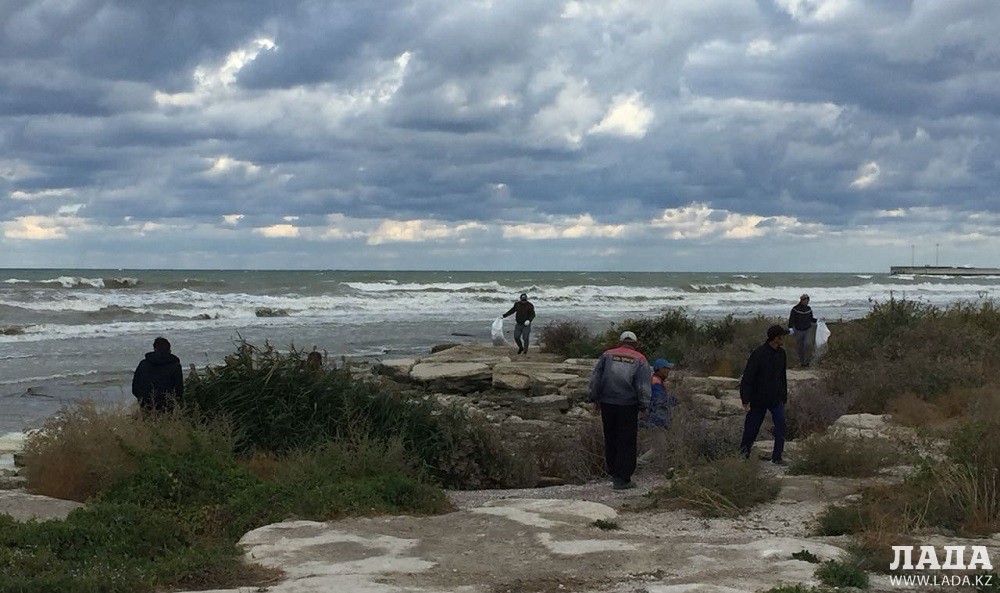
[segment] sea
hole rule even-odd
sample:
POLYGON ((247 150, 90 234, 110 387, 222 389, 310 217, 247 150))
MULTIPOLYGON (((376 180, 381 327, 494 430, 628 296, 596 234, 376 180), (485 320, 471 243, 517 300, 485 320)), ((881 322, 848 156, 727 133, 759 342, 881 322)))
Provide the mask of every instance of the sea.
MULTIPOLYGON (((0 269, 0 437, 38 426, 64 406, 89 398, 100 403, 130 403, 130 375, 156 336, 168 337, 185 367, 220 364, 240 341, 325 351, 330 357, 373 360, 425 354, 434 344, 490 340, 491 323, 525 291, 537 310, 535 329, 556 321, 574 320, 600 331, 627 317, 654 316, 679 307, 697 319, 766 315, 783 319, 802 293, 809 293, 816 316, 828 321, 863 317, 875 302, 904 298, 936 305, 996 299, 1000 277, 920 276, 861 273, 772 273, 369 271, 0 269)), ((504 324, 509 337, 514 327, 510 318, 504 324)))

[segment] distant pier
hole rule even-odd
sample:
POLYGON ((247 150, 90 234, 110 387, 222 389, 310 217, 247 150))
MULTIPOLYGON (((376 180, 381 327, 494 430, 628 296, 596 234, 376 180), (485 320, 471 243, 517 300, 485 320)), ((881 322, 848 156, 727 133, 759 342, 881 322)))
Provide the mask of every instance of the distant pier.
POLYGON ((960 267, 962 266, 931 266, 890 266, 890 275, 928 275, 951 276, 1000 276, 1000 268, 960 267))

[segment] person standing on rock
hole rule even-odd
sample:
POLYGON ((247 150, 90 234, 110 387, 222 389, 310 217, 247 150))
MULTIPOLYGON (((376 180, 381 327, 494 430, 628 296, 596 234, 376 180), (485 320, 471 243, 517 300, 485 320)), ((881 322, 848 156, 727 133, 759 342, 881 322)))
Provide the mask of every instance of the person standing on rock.
POLYGON ((604 437, 606 469, 612 478, 612 485, 615 490, 631 489, 637 487, 631 478, 636 468, 638 425, 640 410, 645 421, 651 396, 652 370, 646 359, 638 350, 637 336, 629 330, 620 335, 620 345, 604 352, 600 357, 592 373, 589 385, 589 400, 595 404, 595 412, 601 415, 604 437))
POLYGON ((533 304, 529 301, 526 293, 521 293, 519 298, 507 312, 501 316, 505 318, 513 314, 515 315, 515 321, 514 340, 518 347, 518 354, 527 354, 529 343, 530 329, 531 323, 535 317, 535 310, 533 304))
POLYGON ((747 362, 740 384, 740 393, 742 404, 746 414, 740 450, 743 457, 748 458, 766 414, 770 412, 774 427, 774 444, 770 459, 775 465, 784 465, 783 454, 786 426, 784 411, 784 406, 787 402, 786 352, 782 347, 783 336, 791 331, 776 324, 767 329, 767 341, 752 352, 747 362))
POLYGON ((171 344, 166 338, 158 337, 153 341, 153 351, 147 353, 135 370, 132 382, 132 393, 138 400, 140 407, 145 411, 161 412, 170 409, 175 401, 179 401, 183 394, 183 372, 180 360, 177 356, 171 353, 171 344))
POLYGON ((817 322, 809 305, 810 299, 809 294, 802 294, 799 303, 791 309, 788 322, 788 327, 794 331, 797 355, 801 367, 810 367, 810 358, 808 337, 810 334, 810 330, 817 322))

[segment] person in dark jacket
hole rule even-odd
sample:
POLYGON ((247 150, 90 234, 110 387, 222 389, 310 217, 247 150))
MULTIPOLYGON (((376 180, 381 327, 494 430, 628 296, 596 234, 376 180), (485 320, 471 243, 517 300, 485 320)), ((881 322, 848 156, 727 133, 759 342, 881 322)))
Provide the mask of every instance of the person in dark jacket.
POLYGON ((528 299, 527 294, 521 293, 519 298, 507 312, 502 315, 505 318, 513 314, 515 315, 515 323, 514 338, 515 342, 518 346, 518 354, 526 354, 529 346, 530 326, 535 317, 535 312, 533 304, 528 299))
POLYGON ((174 402, 180 400, 183 394, 183 371, 179 358, 171 352, 170 342, 161 336, 153 341, 153 351, 147 353, 136 369, 132 381, 132 393, 138 400, 141 408, 146 411, 161 411, 168 410, 174 402))
POLYGON ((791 309, 788 322, 788 327, 794 330, 795 341, 797 354, 800 366, 805 367, 809 367, 810 361, 809 343, 808 339, 811 329, 817 322, 809 305, 810 299, 809 294, 802 294, 799 303, 791 309))
POLYGON ((643 420, 647 419, 646 413, 651 399, 652 370, 646 359, 638 350, 637 336, 632 332, 627 330, 620 335, 620 345, 604 352, 599 359, 592 373, 589 385, 589 400, 595 404, 595 412, 601 415, 604 435, 606 469, 612 478, 612 485, 615 490, 631 489, 637 487, 631 479, 637 464, 637 447, 639 411, 643 411, 643 420))
POLYGON ((740 396, 746 415, 740 449, 743 456, 748 458, 766 414, 770 412, 774 427, 774 444, 770 459, 774 464, 783 465, 783 451, 786 426, 784 414, 784 406, 787 401, 786 353, 782 346, 782 338, 790 331, 776 324, 767 329, 767 341, 752 352, 747 362, 740 384, 740 396))

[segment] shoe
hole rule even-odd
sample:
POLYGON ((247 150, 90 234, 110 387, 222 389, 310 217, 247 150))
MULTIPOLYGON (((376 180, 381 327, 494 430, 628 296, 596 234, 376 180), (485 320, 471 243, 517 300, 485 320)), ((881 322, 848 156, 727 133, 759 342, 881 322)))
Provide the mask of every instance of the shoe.
POLYGON ((623 490, 634 489, 638 486, 631 480, 626 482, 616 482, 612 485, 613 490, 623 490))
POLYGON ((517 354, 522 354, 523 350, 522 348, 519 348, 517 354))
POLYGON ((771 460, 771 464, 778 466, 788 466, 787 462, 782 459, 777 459, 779 460, 771 460))

